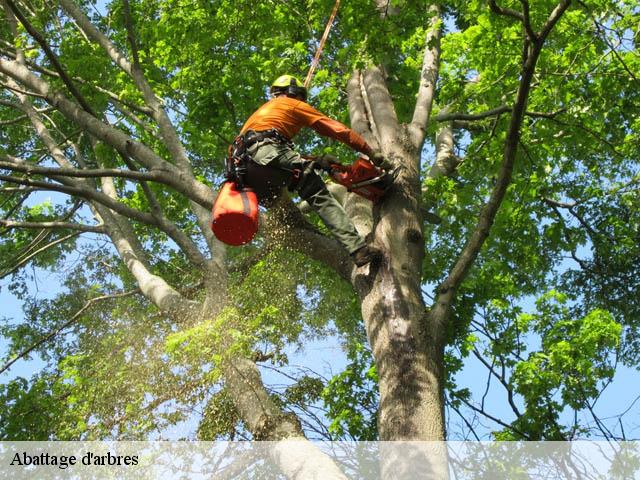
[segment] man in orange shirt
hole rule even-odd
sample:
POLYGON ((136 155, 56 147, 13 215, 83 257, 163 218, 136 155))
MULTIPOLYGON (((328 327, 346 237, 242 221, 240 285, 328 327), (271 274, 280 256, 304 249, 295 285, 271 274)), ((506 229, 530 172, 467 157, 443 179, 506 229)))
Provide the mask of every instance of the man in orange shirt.
MULTIPOLYGON (((367 244, 357 231, 343 208, 330 193, 321 177, 316 173, 311 162, 303 160, 293 147, 291 140, 302 127, 310 127, 320 134, 340 141, 355 150, 364 153, 378 165, 385 160, 380 153, 374 152, 362 137, 341 123, 326 116, 306 103, 307 90, 298 79, 290 75, 282 75, 271 85, 272 98, 253 113, 244 125, 234 145, 252 160, 248 163, 245 182, 257 192, 262 202, 277 195, 284 186, 296 191, 317 213, 335 237, 349 252, 358 267, 381 259, 383 253, 377 248, 367 244)), ((323 168, 328 168, 328 159, 322 157, 317 161, 323 168)))

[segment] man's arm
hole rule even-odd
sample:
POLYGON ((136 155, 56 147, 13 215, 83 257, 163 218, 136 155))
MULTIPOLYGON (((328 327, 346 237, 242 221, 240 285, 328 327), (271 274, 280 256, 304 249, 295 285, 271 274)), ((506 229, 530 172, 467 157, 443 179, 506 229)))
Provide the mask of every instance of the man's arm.
POLYGON ((313 129, 321 135, 335 139, 368 156, 371 161, 376 165, 386 169, 391 169, 392 165, 387 161, 382 152, 373 150, 361 136, 343 124, 328 117, 304 102, 300 102, 300 105, 297 111, 302 118, 305 125, 313 129))
POLYGON ((343 124, 326 116, 305 102, 299 102, 295 108, 296 114, 303 125, 311 128, 321 135, 335 139, 347 145, 352 149, 368 155, 372 154, 372 149, 362 137, 352 130, 343 124))
POLYGON ((318 120, 310 126, 320 134, 333 138, 342 142, 354 149, 368 156, 371 162, 378 166, 390 170, 392 166, 380 151, 374 151, 361 136, 341 123, 326 117, 318 120))
POLYGON ((314 121, 310 126, 312 128, 321 135, 333 138, 347 145, 355 150, 370 156, 373 153, 371 148, 363 138, 355 132, 341 123, 325 116, 314 121))

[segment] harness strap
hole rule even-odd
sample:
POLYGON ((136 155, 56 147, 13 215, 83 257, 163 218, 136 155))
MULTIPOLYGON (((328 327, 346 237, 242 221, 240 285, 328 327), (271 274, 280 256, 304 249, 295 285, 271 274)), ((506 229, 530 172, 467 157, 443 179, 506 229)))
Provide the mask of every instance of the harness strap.
POLYGON ((269 130, 259 131, 249 130, 239 137, 243 138, 244 148, 247 149, 251 147, 256 143, 260 142, 266 139, 270 139, 274 140, 279 143, 289 144, 290 140, 284 135, 276 129, 274 128, 269 130))
POLYGON ((248 195, 248 194, 243 188, 240 192, 240 196, 242 201, 243 208, 243 212, 245 216, 250 216, 251 214, 251 208, 250 201, 248 195))
POLYGON ((257 143, 267 139, 271 139, 278 143, 287 144, 291 144, 290 140, 276 129, 268 129, 270 130, 258 131, 250 130, 241 135, 238 135, 234 140, 233 144, 229 146, 229 151, 225 167, 225 171, 227 179, 235 182, 241 190, 244 186, 248 163, 251 161, 251 157, 248 153, 248 149, 257 143))

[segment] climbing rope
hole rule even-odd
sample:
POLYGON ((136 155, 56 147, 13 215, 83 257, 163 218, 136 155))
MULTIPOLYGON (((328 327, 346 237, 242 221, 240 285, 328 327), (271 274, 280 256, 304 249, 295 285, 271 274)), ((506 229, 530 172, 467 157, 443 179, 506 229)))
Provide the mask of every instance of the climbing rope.
POLYGON ((336 2, 330 17, 327 24, 319 45, 307 75, 304 83, 304 87, 308 89, 315 70, 319 62, 320 57, 325 43, 333 24, 334 19, 337 13, 338 8, 341 0, 336 0, 336 2))

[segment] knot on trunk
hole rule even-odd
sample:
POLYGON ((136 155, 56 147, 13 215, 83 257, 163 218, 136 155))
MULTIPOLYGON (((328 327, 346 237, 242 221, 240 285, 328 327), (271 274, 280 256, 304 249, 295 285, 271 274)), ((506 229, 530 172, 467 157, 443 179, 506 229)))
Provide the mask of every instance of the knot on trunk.
POLYGON ((388 330, 390 340, 396 347, 403 350, 408 349, 413 351, 415 348, 415 340, 411 326, 411 321, 407 318, 395 317, 389 319, 388 330))

